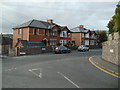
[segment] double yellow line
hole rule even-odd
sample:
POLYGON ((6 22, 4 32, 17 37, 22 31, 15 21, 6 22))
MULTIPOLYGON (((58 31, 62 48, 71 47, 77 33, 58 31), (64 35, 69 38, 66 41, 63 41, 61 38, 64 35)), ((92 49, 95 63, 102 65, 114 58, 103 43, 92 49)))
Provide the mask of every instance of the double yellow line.
POLYGON ((95 56, 93 56, 89 58, 90 63, 99 69, 106 73, 118 78, 120 78, 120 76, 113 73, 104 69, 100 67, 92 61, 92 58, 95 56))

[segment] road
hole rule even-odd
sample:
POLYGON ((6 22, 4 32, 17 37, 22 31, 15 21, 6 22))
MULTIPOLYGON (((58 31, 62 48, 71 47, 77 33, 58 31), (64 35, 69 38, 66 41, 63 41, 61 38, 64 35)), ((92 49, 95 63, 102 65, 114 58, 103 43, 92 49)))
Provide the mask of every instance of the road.
POLYGON ((101 50, 99 49, 95 49, 97 50, 91 50, 87 52, 83 52, 73 51, 71 53, 67 54, 55 54, 51 53, 45 54, 35 55, 29 56, 11 57, 2 60, 2 69, 3 75, 2 79, 3 79, 2 83, 3 88, 117 88, 118 86, 118 80, 117 78, 103 72, 92 65, 89 61, 89 57, 93 56, 97 56, 101 55, 101 50))

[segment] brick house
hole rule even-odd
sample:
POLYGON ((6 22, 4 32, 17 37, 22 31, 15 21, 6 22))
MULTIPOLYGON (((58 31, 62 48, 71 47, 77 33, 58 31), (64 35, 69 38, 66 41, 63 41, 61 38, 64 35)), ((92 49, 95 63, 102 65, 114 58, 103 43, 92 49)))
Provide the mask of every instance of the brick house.
POLYGON ((74 28, 69 31, 71 31, 71 35, 72 39, 71 37, 72 41, 72 44, 76 46, 82 45, 93 46, 97 45, 97 33, 96 35, 95 31, 92 31, 88 29, 84 28, 84 26, 82 25, 79 26, 74 28))
POLYGON ((70 30, 66 27, 68 26, 64 26, 64 27, 57 24, 53 23, 53 20, 51 19, 49 20, 48 20, 45 22, 46 21, 32 20, 18 26, 13 28, 13 47, 18 47, 17 44, 19 40, 25 40, 33 42, 42 42, 47 46, 55 46, 60 44, 65 45, 69 45, 71 42, 71 37, 70 30))

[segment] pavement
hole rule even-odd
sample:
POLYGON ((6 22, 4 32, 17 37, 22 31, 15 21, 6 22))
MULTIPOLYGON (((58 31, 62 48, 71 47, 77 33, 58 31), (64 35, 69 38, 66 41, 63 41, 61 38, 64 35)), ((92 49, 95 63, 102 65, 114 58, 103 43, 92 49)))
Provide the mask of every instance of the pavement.
POLYGON ((88 60, 95 66, 99 69, 113 76, 120 78, 120 73, 119 75, 120 70, 120 68, 119 70, 120 66, 114 64, 110 62, 104 60, 104 58, 103 60, 101 56, 94 56, 90 58, 92 59, 88 60))
POLYGON ((9 57, 6 55, 1 55, 0 53, 0 59, 3 59, 9 57))

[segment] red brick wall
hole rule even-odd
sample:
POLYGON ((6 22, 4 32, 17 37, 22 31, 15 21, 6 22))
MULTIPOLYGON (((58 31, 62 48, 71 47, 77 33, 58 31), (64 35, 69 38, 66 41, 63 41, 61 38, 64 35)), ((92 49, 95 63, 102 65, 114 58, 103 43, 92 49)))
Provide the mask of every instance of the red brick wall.
POLYGON ((20 29, 14 29, 13 32, 13 48, 15 46, 18 41, 18 38, 21 38, 23 40, 29 40, 29 28, 22 28, 22 34, 18 34, 18 30, 20 29))
MULTIPOLYGON (((13 46, 14 48, 18 41, 18 38, 21 38, 23 40, 34 41, 38 42, 44 40, 42 39, 47 39, 49 41, 51 39, 57 39, 58 44, 59 42, 60 41, 58 40, 63 39, 68 41, 66 42, 71 41, 71 38, 60 38, 60 35, 56 36, 50 36, 49 31, 48 32, 48 36, 43 35, 43 30, 45 29, 39 29, 39 34, 38 35, 34 35, 34 28, 28 28, 30 27, 26 28, 22 28, 22 34, 20 35, 18 34, 18 30, 20 29, 17 29, 13 30, 13 46)), ((56 26, 57 27, 52 28, 58 30, 60 29, 60 28, 56 26)), ((49 45, 49 44, 48 43, 48 45, 49 45)))
POLYGON ((81 43, 81 33, 71 33, 72 41, 75 41, 75 45, 79 46, 81 43))

